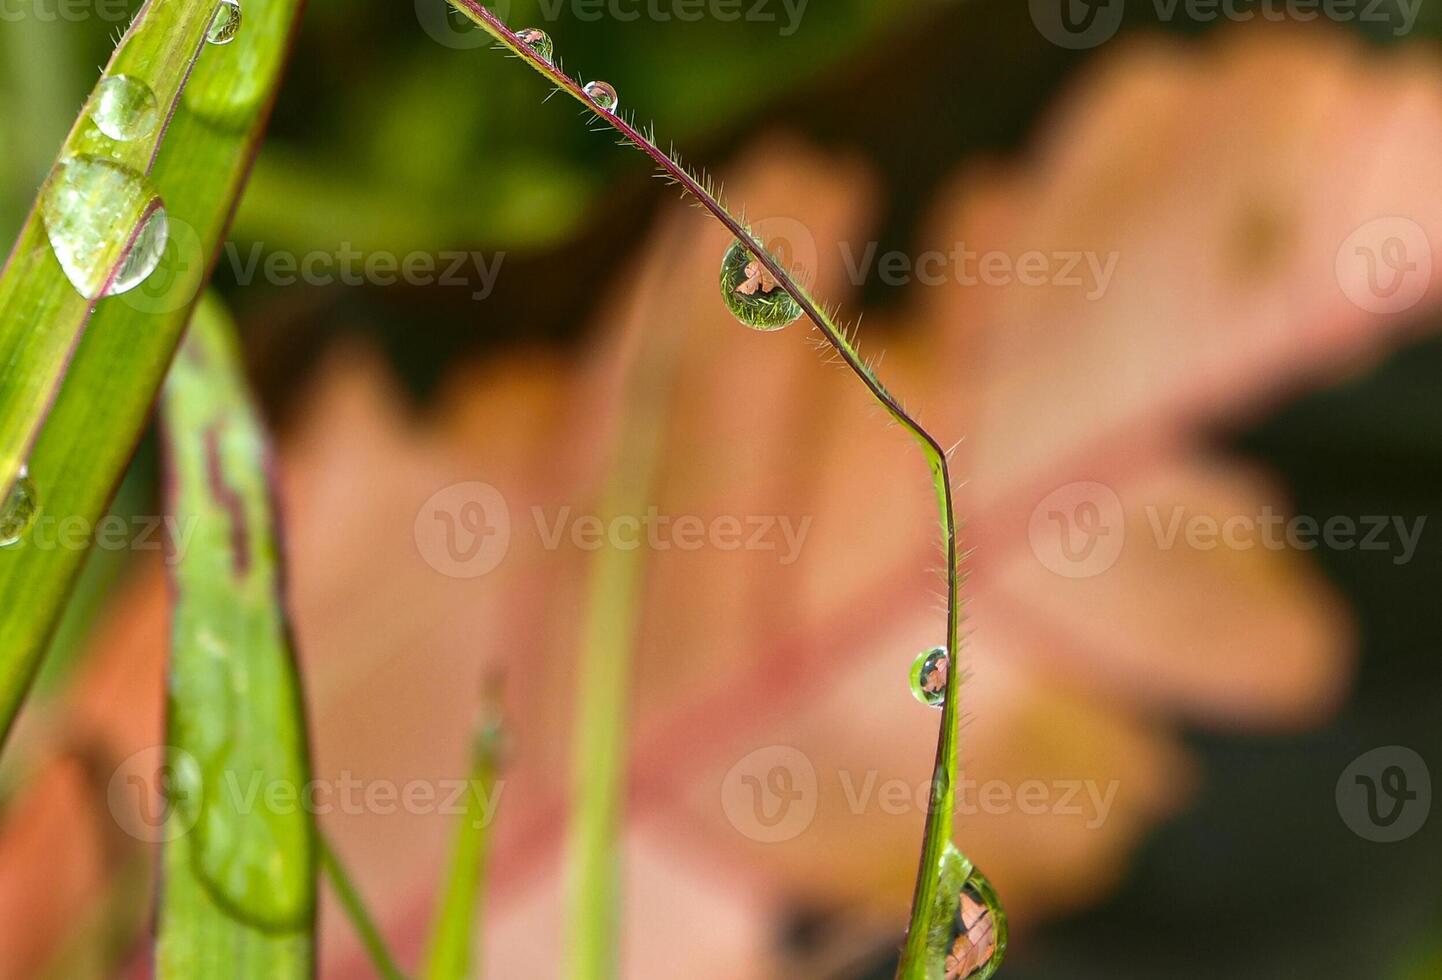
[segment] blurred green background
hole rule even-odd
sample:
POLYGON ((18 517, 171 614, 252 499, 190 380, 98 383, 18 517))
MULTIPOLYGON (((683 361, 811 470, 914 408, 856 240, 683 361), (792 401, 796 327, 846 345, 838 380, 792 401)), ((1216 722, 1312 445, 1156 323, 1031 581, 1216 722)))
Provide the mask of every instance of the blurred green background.
MULTIPOLYGON (((609 274, 634 250, 675 191, 652 179, 645 158, 588 129, 570 103, 544 103, 541 81, 498 55, 476 55, 478 40, 435 0, 370 3, 312 0, 276 114, 230 236, 237 249, 334 250, 338 232, 356 249, 506 251, 507 273, 485 305, 445 288, 238 285, 225 261, 216 277, 247 333, 256 384, 278 425, 318 356, 341 335, 360 331, 377 339, 419 405, 454 366, 528 344, 571 349, 609 274), (455 39, 454 48, 428 37, 424 24, 455 39)), ((1150 836, 1120 890, 1099 907, 1047 925, 1002 971, 1007 978, 1379 977, 1407 980, 1442 977, 1442 831, 1435 821, 1408 842, 1383 847, 1360 840, 1334 816, 1335 775, 1366 748, 1397 743, 1442 760, 1442 602, 1442 536, 1426 534, 1412 563, 1396 567, 1387 553, 1317 550, 1313 559, 1356 611, 1363 646, 1355 691, 1325 730, 1281 737, 1188 736, 1208 775, 1194 806, 1150 836)), ((1042 39, 1019 0, 812 0, 796 33, 783 36, 773 23, 561 21, 547 25, 566 64, 589 78, 600 73, 696 165, 719 170, 758 133, 790 130, 871 160, 887 192, 873 232, 883 250, 907 247, 942 183, 971 155, 1018 153, 1067 84, 1108 48, 1068 52, 1042 39)), ((1442 340, 1414 344, 1359 380, 1291 402, 1250 431, 1217 434, 1218 442, 1276 470, 1303 513, 1437 515, 1442 504, 1442 340)), ((11 240, 120 23, 22 18, 0 26, 0 239, 11 240)), ((116 508, 149 506, 154 467, 145 449, 116 508)), ((876 285, 843 300, 854 309, 896 308, 913 300, 908 290, 876 285)), ((1435 47, 1442 34, 1442 7, 1425 5, 1407 44, 1435 47)), ((1155 23, 1152 6, 1136 5, 1122 31, 1184 30, 1155 23)), ((537 2, 513 0, 508 23, 540 22, 537 2)), ((115 569, 93 569, 80 605, 92 604, 115 569)), ((1384 24, 1353 28, 1379 48, 1396 43, 1384 24)), ((815 932, 800 909, 793 942, 804 946, 815 932)), ((891 976, 889 953, 880 949, 874 976, 891 976)))

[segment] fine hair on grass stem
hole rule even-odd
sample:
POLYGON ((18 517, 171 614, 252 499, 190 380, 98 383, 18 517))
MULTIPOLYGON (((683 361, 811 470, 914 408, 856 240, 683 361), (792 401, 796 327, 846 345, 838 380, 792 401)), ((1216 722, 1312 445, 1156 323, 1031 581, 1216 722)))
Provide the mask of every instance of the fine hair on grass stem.
MULTIPOLYGON (((957 763, 958 692, 961 672, 953 668, 959 645, 959 558, 957 530, 947 451, 893 396, 862 357, 850 332, 837 324, 834 313, 823 308, 760 241, 743 220, 731 214, 708 179, 683 165, 676 154, 660 150, 653 131, 641 131, 632 120, 617 111, 616 91, 604 83, 583 84, 559 68, 550 39, 538 30, 514 31, 477 0, 449 0, 462 13, 561 91, 587 107, 603 125, 619 132, 622 144, 629 144, 648 156, 664 178, 674 183, 734 236, 823 336, 825 342, 885 410, 920 446, 933 479, 946 564, 946 649, 952 668, 947 671, 942 717, 923 840, 906 941, 897 975, 905 978, 939 976, 937 948, 929 940, 938 908, 956 908, 957 896, 941 895, 942 865, 951 842, 957 763)), ((988 976, 999 962, 998 956, 985 970, 988 976)))

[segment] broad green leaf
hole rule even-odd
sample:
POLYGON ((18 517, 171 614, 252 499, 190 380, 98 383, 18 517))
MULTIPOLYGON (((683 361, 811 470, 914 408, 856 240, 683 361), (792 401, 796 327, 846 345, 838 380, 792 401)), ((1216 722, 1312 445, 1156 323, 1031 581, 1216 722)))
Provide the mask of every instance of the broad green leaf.
POLYGON ((459 980, 480 975, 472 939, 480 928, 477 920, 485 878, 490 822, 494 820, 494 808, 489 805, 497 790, 497 775, 503 739, 498 710, 489 703, 474 741, 465 810, 459 818, 451 853, 449 870, 435 917, 424 976, 428 980, 459 980))
MULTIPOLYGON (((29 474, 38 490, 41 513, 28 538, 0 553, 0 703, 0 738, 8 732, 84 558, 89 538, 127 464, 239 194, 274 93, 301 0, 246 0, 244 25, 231 43, 202 50, 172 117, 150 175, 150 183, 163 196, 169 216, 169 244, 157 270, 133 292, 100 300, 71 360, 56 400, 28 455, 29 474), (63 521, 87 530, 81 546, 54 534, 63 521)), ((37 350, 22 335, 41 324, 38 319, 13 320, 9 306, 0 306, 0 398, 9 399, 22 347, 30 358, 37 350)), ((55 298, 79 297, 53 259, 41 252, 30 255, 35 274, 53 285, 55 298)), ((37 232, 33 217, 22 238, 37 232)), ((157 0, 156 6, 174 5, 177 0, 157 0)))
POLYGON ((0 284, 0 499, 6 497, 18 476, 98 299, 121 286, 148 244, 164 234, 160 198, 149 177, 171 113, 203 47, 214 7, 206 2, 154 0, 144 6, 122 40, 66 140, 11 253, 0 284))
POLYGON ((267 444, 244 384, 232 328, 213 299, 202 303, 164 389, 163 416, 167 454, 169 517, 190 537, 176 553, 167 730, 170 811, 167 824, 157 958, 162 977, 302 977, 310 973, 315 899, 316 853, 313 819, 304 802, 309 770, 302 702, 281 591, 282 568, 267 472, 267 444))

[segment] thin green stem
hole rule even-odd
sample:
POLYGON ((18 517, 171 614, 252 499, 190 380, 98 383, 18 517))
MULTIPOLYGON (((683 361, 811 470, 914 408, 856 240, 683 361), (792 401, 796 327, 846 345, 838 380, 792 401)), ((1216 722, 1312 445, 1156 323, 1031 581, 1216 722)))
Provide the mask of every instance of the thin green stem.
POLYGON ((325 834, 317 832, 317 841, 320 863, 342 907, 354 926, 378 974, 385 980, 405 980, 404 975, 396 964, 378 927, 325 834))
POLYGON ((951 836, 958 748, 957 739, 959 672, 955 667, 959 641, 960 614, 957 530, 947 456, 940 443, 902 407, 867 365, 846 332, 787 271, 741 221, 737 220, 703 181, 655 145, 654 137, 643 133, 622 115, 598 107, 585 93, 581 83, 529 48, 479 0, 448 0, 503 46, 622 135, 625 141, 645 153, 663 173, 740 240, 794 300, 844 362, 891 417, 919 443, 933 478, 947 566, 947 608, 946 647, 954 662, 948 678, 920 862, 912 904, 909 928, 898 974, 904 980, 924 980, 927 974, 927 916, 937 897, 942 853, 951 836))

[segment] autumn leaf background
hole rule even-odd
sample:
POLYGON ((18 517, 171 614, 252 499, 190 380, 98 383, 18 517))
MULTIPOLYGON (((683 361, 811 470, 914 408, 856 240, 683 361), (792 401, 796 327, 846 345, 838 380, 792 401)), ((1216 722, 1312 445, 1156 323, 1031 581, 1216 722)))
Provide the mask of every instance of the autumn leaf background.
MULTIPOLYGON (((1129 13, 1118 36, 1085 51, 1051 45, 1021 4, 833 4, 783 38, 774 24, 548 23, 569 63, 615 82, 625 103, 678 139, 850 315, 884 379, 954 453, 967 560, 962 802, 956 837, 1005 897, 1015 939, 1005 977, 1334 976, 1365 958, 1368 977, 1442 977, 1441 841, 1434 821, 1396 845, 1365 840, 1338 801, 1338 781, 1354 758, 1383 746, 1439 757, 1435 511, 1442 450, 1437 248, 1442 242, 1442 24, 1427 14, 1400 40, 1373 24, 1157 24, 1152 8, 1129 13), (1386 517, 1385 547, 1268 545, 1257 528, 1267 514, 1285 522, 1386 517), (1364 262, 1404 247, 1402 294, 1376 289, 1364 262), (904 255, 910 277, 886 274, 886 255, 904 255)), ((329 788, 321 817, 403 961, 417 963, 451 831, 444 790, 463 774, 483 683, 502 677, 508 746, 480 944, 487 977, 560 976, 569 773, 578 645, 596 550, 583 533, 636 432, 656 433, 646 506, 668 520, 660 542, 643 543, 633 658, 623 871, 624 977, 889 977, 910 895, 938 718, 906 690, 911 658, 941 636, 934 517, 925 467, 848 374, 818 356, 804 323, 763 335, 733 322, 715 292, 726 235, 647 176, 642 159, 591 135, 522 70, 439 29, 434 12, 316 3, 227 255, 474 252, 499 262, 493 292, 479 284, 276 283, 223 256, 216 281, 241 321, 254 381, 276 434, 294 613, 320 784, 329 788), (758 810, 766 785, 778 789, 799 811, 758 810), (482 575, 459 556, 495 547, 482 575)), ((144 976, 153 861, 143 801, 115 791, 160 745, 168 607, 161 554, 138 549, 97 554, 6 756, 0 830, 0 976, 144 976)), ((371 975, 349 926, 327 899, 321 917, 324 977, 371 975)), ((129 520, 156 514, 154 449, 145 443, 114 508, 129 520)), ((28 25, 78 63, 98 44, 92 24, 28 25)), ((25 201, 38 177, 16 156, 5 202, 25 201)))

